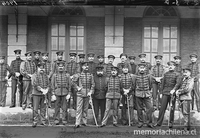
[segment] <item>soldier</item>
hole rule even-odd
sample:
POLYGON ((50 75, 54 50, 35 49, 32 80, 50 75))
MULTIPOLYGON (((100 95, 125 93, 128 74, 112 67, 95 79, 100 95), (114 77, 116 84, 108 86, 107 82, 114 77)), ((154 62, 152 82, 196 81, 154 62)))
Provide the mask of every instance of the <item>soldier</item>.
POLYGON ((7 87, 8 83, 7 80, 8 82, 7 70, 10 74, 11 72, 11 70, 8 64, 6 63, 5 62, 5 56, 0 56, 0 91, 1 89, 0 94, 0 106, 5 107, 6 103, 6 99, 7 87))
POLYGON ((136 66, 135 59, 137 57, 133 56, 129 56, 130 66, 131 64, 131 70, 132 72, 130 73, 135 74, 136 73, 136 69, 137 65, 136 66))
POLYGON ((153 104, 154 110, 159 109, 160 109, 161 101, 160 96, 161 90, 160 88, 161 80, 163 77, 165 72, 165 68, 164 65, 161 64, 162 58, 164 56, 160 55, 157 55, 154 57, 156 61, 156 65, 153 66, 151 72, 152 77, 153 75, 153 81, 152 79, 153 83, 152 82, 153 90, 153 94, 152 92, 153 100, 153 104))
POLYGON ((85 54, 79 54, 78 57, 79 55, 79 60, 80 72, 82 72, 82 66, 85 61, 85 54))
MULTIPOLYGON (((43 52, 42 54, 41 52, 42 58, 41 62, 44 64, 44 69, 46 70, 44 70, 47 75, 49 79, 50 82, 51 80, 50 79, 51 67, 51 63, 48 59, 49 57, 49 53, 45 52, 43 52)), ((51 107, 51 92, 48 92, 48 96, 47 94, 48 99, 49 103, 48 101, 48 106, 51 107)), ((48 90, 51 91, 51 88, 48 90)))
MULTIPOLYGON (((195 54, 191 54, 190 56, 191 64, 190 62, 187 66, 187 68, 190 68, 191 70, 191 77, 197 77, 197 76, 200 72, 200 64, 196 62, 198 61, 197 60, 198 56, 195 54)), ((195 80, 194 84, 194 88, 191 93, 192 99, 192 110, 194 110, 194 100, 196 97, 196 103, 197 111, 200 112, 200 94, 196 79, 193 80, 195 80)))
POLYGON ((181 61, 181 57, 179 56, 174 56, 174 59, 176 64, 175 71, 180 73, 181 74, 182 74, 182 70, 181 61))
MULTIPOLYGON (((121 120, 123 125, 127 125, 128 124, 127 113, 127 107, 128 105, 127 100, 127 95, 129 100, 130 95, 131 96, 133 92, 133 82, 132 84, 133 78, 133 74, 130 74, 129 72, 129 68, 128 64, 127 64, 123 66, 122 71, 123 72, 120 77, 121 79, 121 81, 120 82, 122 91, 121 92, 122 97, 121 101, 122 105, 122 113, 121 111, 122 120, 121 120)), ((130 106, 130 102, 128 100, 129 104, 129 108, 130 106)), ((129 112, 128 114, 130 114, 129 112)))
POLYGON ((96 71, 95 70, 97 65, 96 64, 94 61, 94 58, 95 54, 93 53, 89 53, 87 54, 88 60, 89 69, 89 73, 90 73, 94 75, 96 71))
POLYGON ((140 128, 144 125, 143 114, 142 109, 143 111, 144 105, 146 109, 147 121, 147 126, 151 128, 153 127, 152 122, 152 117, 153 109, 151 101, 151 96, 152 80, 152 76, 150 74, 146 74, 145 72, 147 65, 143 63, 139 63, 141 64, 138 64, 138 73, 134 78, 133 83, 135 90, 136 101, 137 111, 138 119, 139 125, 138 123, 138 128, 140 128))
POLYGON ((178 98, 180 101, 179 107, 180 105, 182 109, 182 111, 181 109, 183 115, 184 121, 184 126, 187 126, 189 130, 190 124, 189 118, 190 116, 190 104, 192 99, 191 96, 191 92, 193 88, 194 84, 194 78, 191 77, 191 69, 187 68, 184 68, 183 71, 183 77, 181 79, 180 83, 180 87, 176 92, 176 94, 178 98))
POLYGON ((21 56, 21 50, 17 50, 19 49, 15 50, 14 51, 16 58, 16 59, 12 61, 10 66, 11 70, 11 74, 9 76, 11 77, 12 75, 12 79, 11 83, 12 87, 11 87, 12 89, 11 104, 10 108, 12 108, 16 106, 15 104, 16 102, 16 97, 17 85, 18 87, 19 97, 19 101, 20 107, 22 107, 22 103, 23 91, 23 81, 22 83, 23 77, 21 73, 20 75, 20 68, 21 62, 22 62, 24 61, 20 58, 21 56))
POLYGON ((121 53, 123 54, 120 54, 121 63, 118 63, 117 66, 119 70, 119 74, 122 74, 124 72, 122 70, 124 65, 126 65, 128 68, 128 72, 131 73, 132 71, 131 72, 131 67, 129 63, 127 61, 127 56, 128 58, 127 54, 121 53))
POLYGON ((37 68, 37 64, 41 61, 40 58, 41 52, 39 51, 34 51, 33 53, 34 55, 34 59, 33 61, 35 64, 37 68))
POLYGON ((101 122, 104 116, 105 109, 106 103, 106 96, 107 88, 106 79, 106 75, 104 71, 103 72, 104 67, 102 66, 97 66, 96 69, 96 74, 94 76, 95 87, 94 90, 93 100, 95 115, 98 121, 99 113, 99 108, 101 113, 101 118, 100 120, 101 122))
MULTIPOLYGON (((78 63, 76 63, 75 59, 76 61, 76 55, 78 54, 74 53, 69 53, 70 57, 70 63, 69 61, 66 65, 66 70, 69 75, 70 73, 70 78, 72 79, 74 74, 80 73, 80 67, 78 63)), ((72 82, 71 90, 73 98, 73 109, 76 109, 76 103, 77 99, 76 101, 77 98, 75 89, 73 84, 72 82)), ((70 104, 70 99, 69 102, 70 104)))
MULTIPOLYGON (((169 67, 169 71, 167 71, 164 75, 163 80, 161 84, 162 98, 161 107, 159 111, 159 114, 157 122, 154 126, 161 126, 163 121, 165 112, 168 104, 171 106, 170 103, 171 99, 171 95, 176 94, 174 93, 179 87, 180 74, 179 73, 174 71, 175 67, 175 63, 174 61, 170 61, 167 63, 169 67)), ((172 102, 173 108, 170 112, 170 120, 169 118, 170 125, 168 126, 172 127, 173 123, 174 116, 175 104, 176 98, 172 98, 175 99, 172 102)))
POLYGON ((23 92, 22 105, 22 109, 25 110, 27 106, 29 108, 33 107, 32 106, 31 103, 32 105, 31 96, 32 88, 31 79, 32 75, 36 72, 36 66, 34 62, 32 60, 32 53, 33 52, 29 51, 25 53, 26 59, 26 60, 21 63, 20 68, 20 72, 23 76, 23 92))
POLYGON ((113 67, 113 63, 115 59, 115 56, 113 55, 109 55, 108 58, 108 63, 106 67, 106 73, 107 77, 110 77, 111 73, 111 68, 113 67))
POLYGON ((76 85, 77 92, 77 96, 76 119, 75 128, 79 128, 80 126, 81 125, 86 126, 87 124, 87 115, 89 103, 89 95, 90 97, 92 93, 93 95, 95 85, 94 81, 93 74, 89 73, 89 69, 88 62, 85 62, 82 67, 83 71, 80 73, 74 75, 74 79, 73 79, 76 85), (81 123, 82 120, 82 125, 81 123))
POLYGON ((55 106, 55 110, 54 121, 55 125, 59 125, 60 115, 60 107, 62 110, 62 121, 63 125, 66 125, 67 123, 67 101, 71 96, 71 81, 70 76, 67 72, 66 74, 64 67, 65 67, 65 62, 58 62, 57 64, 58 72, 57 72, 54 74, 53 74, 51 82, 52 84, 52 99, 56 99, 55 106))
POLYGON ((53 74, 58 72, 58 63, 60 62, 64 62, 65 63, 64 68, 64 72, 66 69, 66 61, 63 60, 63 51, 58 51, 56 52, 57 56, 57 60, 55 60, 52 64, 51 68, 50 79, 53 75, 53 74))
POLYGON ((99 55, 97 56, 99 63, 98 61, 97 66, 103 66, 104 68, 103 67, 105 73, 106 71, 106 67, 107 65, 104 61, 104 55, 99 55))
MULTIPOLYGON (((146 66, 145 74, 150 74, 151 69, 152 65, 148 62, 146 62, 146 54, 144 53, 139 54, 138 56, 140 59, 141 63, 146 64, 147 68, 146 66)), ((138 72, 138 66, 136 69, 136 75, 138 72)))
POLYGON ((45 72, 45 67, 44 63, 40 62, 38 62, 37 67, 37 72, 34 74, 33 75, 31 79, 33 81, 31 81, 33 88, 32 94, 33 100, 33 122, 32 127, 36 127, 39 118, 40 116, 41 124, 42 125, 46 125, 45 112, 46 114, 45 101, 45 96, 48 92, 50 88, 50 82, 48 77, 46 73, 45 72), (40 108, 40 113, 38 113, 38 108, 40 108))
POLYGON ((118 110, 119 100, 121 96, 120 91, 121 93, 120 77, 118 75, 118 68, 114 66, 112 66, 111 69, 111 75, 112 76, 108 77, 106 82, 108 86, 107 85, 108 89, 108 90, 106 94, 106 110, 102 121, 102 125, 99 127, 105 127, 107 123, 107 121, 109 117, 110 111, 112 105, 113 103, 113 126, 117 127, 118 114, 118 110))

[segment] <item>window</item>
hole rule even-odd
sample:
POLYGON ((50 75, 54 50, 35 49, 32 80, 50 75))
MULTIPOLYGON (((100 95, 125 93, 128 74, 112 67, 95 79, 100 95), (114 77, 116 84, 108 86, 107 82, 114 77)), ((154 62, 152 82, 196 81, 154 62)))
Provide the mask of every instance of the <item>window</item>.
POLYGON ((147 8, 145 15, 144 13, 145 19, 144 17, 143 36, 143 52, 147 54, 147 59, 151 64, 155 64, 155 61, 154 56, 158 54, 163 55, 163 64, 165 64, 166 65, 168 61, 173 60, 174 56, 179 54, 179 39, 178 30, 179 26, 178 25, 179 21, 177 17, 177 15, 175 11, 172 7, 159 7, 155 6, 157 7, 151 7, 147 8))

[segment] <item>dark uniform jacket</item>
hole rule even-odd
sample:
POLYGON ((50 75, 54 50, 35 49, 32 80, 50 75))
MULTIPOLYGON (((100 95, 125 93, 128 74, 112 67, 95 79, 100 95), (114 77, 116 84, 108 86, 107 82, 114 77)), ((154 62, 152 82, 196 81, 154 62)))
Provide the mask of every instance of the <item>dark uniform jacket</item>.
POLYGON ((190 63, 186 66, 191 69, 192 73, 191 71, 191 77, 196 77, 200 72, 200 65, 197 63, 190 63))
POLYGON ((94 76, 95 87, 94 90, 94 97, 97 99, 105 99, 106 98, 107 86, 106 79, 106 75, 100 76, 99 77, 96 73, 94 76))
POLYGON ((107 77, 111 76, 111 67, 113 67, 113 64, 108 63, 106 67, 106 73, 107 77))
POLYGON ((182 73, 182 68, 181 64, 176 64, 175 71, 179 73, 182 73))
POLYGON ((70 73, 70 77, 71 76, 75 74, 80 73, 80 68, 79 64, 74 61, 70 62, 69 61, 66 65, 66 70, 69 75, 70 73))
POLYGON ((50 75, 51 71, 51 62, 47 60, 46 61, 44 60, 41 61, 44 63, 45 73, 48 75, 50 75))
POLYGON ((6 81, 5 78, 7 76, 7 72, 8 70, 10 74, 11 70, 8 64, 7 63, 3 63, 1 64, 0 65, 0 81, 6 81))
POLYGON ((41 92, 41 88, 44 89, 50 88, 50 83, 48 77, 46 73, 41 73, 43 74, 36 72, 38 73, 33 74, 32 78, 31 79, 32 81, 31 82, 33 87, 32 94, 35 95, 43 95, 42 90, 41 92))
MULTIPOLYGON (((20 73, 20 66, 23 61, 21 58, 17 59, 12 61, 10 66, 11 72, 9 75, 9 79, 12 75, 12 79, 17 79, 15 75, 16 72, 20 73)), ((19 77, 21 80, 23 76, 21 75, 19 77)))
POLYGON ((83 70, 82 67, 84 63, 85 62, 78 62, 80 68, 80 72, 84 71, 83 70))
MULTIPOLYGON (((152 78, 160 77, 162 78, 163 77, 165 72, 165 68, 164 65, 158 64, 157 64, 153 66, 151 70, 151 75, 154 77, 152 78)), ((153 82, 156 82, 154 79, 153 80, 153 82)))
POLYGON ((133 90, 133 76, 135 75, 128 73, 124 74, 126 73, 124 73, 120 75, 121 85, 122 90, 121 94, 124 94, 123 88, 126 89, 130 89, 129 94, 132 94, 133 90))
POLYGON ((94 62, 88 62, 89 68, 89 73, 93 74, 93 76, 96 72, 96 68, 97 64, 94 62))
POLYGON ((33 75, 36 71, 36 66, 34 62, 32 61, 31 61, 26 60, 22 62, 20 66, 20 72, 23 76, 23 80, 31 80, 31 77, 27 74, 29 74, 33 75))
POLYGON ((107 81, 106 81, 108 86, 108 90, 106 96, 106 98, 113 99, 120 99, 121 95, 121 93, 119 92, 121 92, 120 77, 118 76, 109 76, 111 77, 107 77, 107 81))
POLYGON ((135 63, 130 63, 131 67, 131 72, 132 74, 136 74, 136 70, 137 66, 135 63))

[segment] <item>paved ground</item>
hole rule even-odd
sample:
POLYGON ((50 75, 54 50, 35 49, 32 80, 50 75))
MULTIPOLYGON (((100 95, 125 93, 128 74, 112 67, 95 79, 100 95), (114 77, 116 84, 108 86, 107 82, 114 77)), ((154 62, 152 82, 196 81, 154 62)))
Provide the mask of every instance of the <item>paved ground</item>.
POLYGON ((200 128, 198 127, 194 127, 189 131, 184 131, 180 126, 176 126, 172 129, 170 130, 166 127, 160 127, 152 129, 144 126, 143 128, 139 129, 136 127, 130 127, 118 126, 120 127, 107 126, 103 128, 98 128, 94 126, 81 127, 81 128, 76 129, 75 130, 73 126, 52 126, 50 127, 38 126, 35 128, 30 127, 32 126, 25 125, 27 126, 21 125, 14 125, 10 126, 0 126, 0 138, 102 138, 106 137, 111 138, 144 138, 142 137, 149 138, 161 138, 159 137, 166 138, 189 138, 187 137, 195 138, 199 138, 199 134, 200 128))

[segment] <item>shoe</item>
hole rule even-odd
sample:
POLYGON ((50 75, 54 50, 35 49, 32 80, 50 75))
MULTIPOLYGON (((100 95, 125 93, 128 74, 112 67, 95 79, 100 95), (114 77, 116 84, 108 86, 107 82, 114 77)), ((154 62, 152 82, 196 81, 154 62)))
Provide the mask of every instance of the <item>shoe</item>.
POLYGON ((104 124, 102 125, 98 126, 101 128, 107 126, 104 124))
POLYGON ((41 125, 46 126, 47 126, 46 122, 44 120, 43 122, 42 120, 41 125))
POLYGON ((34 129, 37 125, 37 122, 33 122, 32 126, 34 129))
POLYGON ((173 128, 173 124, 171 123, 169 123, 169 128, 173 128))
POLYGON ((75 128, 79 128, 81 126, 79 125, 75 125, 75 128))
POLYGON ((67 121, 62 121, 62 124, 65 125, 67 124, 67 121))
POLYGON ((118 125, 117 124, 113 124, 114 127, 118 127, 118 125))
POLYGON ((54 123, 55 125, 59 125, 59 121, 54 121, 54 123))
POLYGON ((160 125, 156 123, 157 124, 152 125, 155 127, 160 127, 162 125, 160 125))
POLYGON ((151 124, 147 124, 147 127, 151 128, 155 127, 151 124))
POLYGON ((15 105, 12 105, 8 108, 12 108, 16 106, 15 105))
POLYGON ((141 128, 143 125, 144 124, 138 124, 138 128, 141 128))

